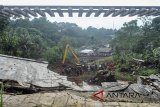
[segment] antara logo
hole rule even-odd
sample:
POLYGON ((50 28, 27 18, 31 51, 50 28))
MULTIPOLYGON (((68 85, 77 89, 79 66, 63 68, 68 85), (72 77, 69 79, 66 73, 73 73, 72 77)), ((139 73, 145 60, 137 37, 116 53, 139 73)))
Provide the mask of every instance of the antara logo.
POLYGON ((93 93, 93 96, 99 100, 101 101, 105 101, 104 96, 105 98, 105 94, 104 90, 103 90, 93 93))
POLYGON ((129 98, 127 99, 134 98, 142 98, 144 97, 140 94, 132 92, 133 93, 119 92, 104 92, 104 90, 103 90, 93 93, 93 96, 97 99, 104 102, 105 100, 106 102, 106 98, 110 99, 110 101, 112 97, 112 99, 117 98, 129 98))

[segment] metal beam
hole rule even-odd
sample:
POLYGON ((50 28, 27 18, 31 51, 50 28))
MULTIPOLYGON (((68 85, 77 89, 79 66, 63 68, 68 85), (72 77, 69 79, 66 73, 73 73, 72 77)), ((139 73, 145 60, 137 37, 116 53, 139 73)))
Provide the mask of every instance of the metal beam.
POLYGON ((79 8, 78 17, 82 17, 83 13, 83 8, 79 8))
POLYGON ((92 13, 96 13, 94 15, 94 17, 97 17, 101 15, 101 13, 104 13, 104 15, 102 16, 106 17, 112 14, 112 17, 116 17, 116 16, 120 15, 120 17, 124 17, 124 16, 128 15, 131 17, 137 15, 141 16, 140 17, 145 15, 148 16, 155 16, 160 15, 159 10, 160 10, 160 6, 33 6, 35 5, 29 6, 4 6, 0 5, 0 11, 1 9, 4 13, 5 12, 10 15, 14 15, 19 17, 23 16, 27 17, 30 15, 34 17, 37 17, 37 13, 38 14, 43 17, 47 17, 46 16, 45 12, 46 13, 53 17, 55 17, 55 13, 58 13, 60 17, 64 17, 63 13, 67 13, 69 17, 73 17, 74 15, 74 13, 78 13, 78 17, 82 17, 83 13, 86 13, 85 17, 90 17, 92 13))
POLYGON ((128 10, 127 9, 125 13, 120 14, 120 17, 123 17, 136 11, 136 9, 134 8, 132 8, 128 10))
POLYGON ((103 16, 103 17, 107 17, 108 16, 114 12, 116 11, 114 10, 116 9, 112 8, 106 12, 105 13, 103 16))
POLYGON ((43 17, 46 17, 45 13, 41 10, 39 9, 41 8, 36 8, 33 10, 43 17))
POLYGON ((127 9, 123 8, 117 11, 112 14, 112 17, 115 17, 119 15, 124 12, 126 12, 126 10, 127 9))
POLYGON ((93 8, 89 8, 89 9, 86 14, 86 17, 90 17, 90 16, 93 12, 93 8))
POLYGON ((11 14, 5 12, 1 10, 0 11, 1 16, 11 17, 13 15, 9 15, 11 14))
POLYGON ((4 10, 3 11, 9 14, 15 15, 16 17, 20 17, 22 16, 17 13, 6 7, 2 9, 4 10))
POLYGON ((31 6, 27 5, 21 5, 23 6, 17 5, 11 5, 13 6, 9 5, 10 6, 5 5, 4 7, 13 8, 17 7, 20 8, 27 8, 25 7, 29 8, 33 8, 32 9, 36 7, 42 8, 46 8, 49 7, 47 8, 58 9, 56 8, 67 9, 69 7, 73 8, 74 9, 79 9, 80 8, 87 9, 92 7, 93 9, 97 9, 101 8, 105 9, 109 9, 113 8, 118 9, 124 8, 127 9, 134 8, 139 9, 144 8, 149 9, 153 8, 160 9, 160 6, 69 6, 71 5, 65 6, 50 6, 44 5, 40 6, 34 5, 31 6))
POLYGON ((0 12, 0 17, 7 18, 9 17, 5 15, 1 13, 0 12))
POLYGON ((62 8, 57 8, 57 11, 60 17, 64 17, 63 12, 61 9, 62 8))
POLYGON ((23 11, 30 14, 31 15, 35 17, 37 17, 37 16, 36 12, 33 11, 28 8, 24 8, 23 11))
POLYGON ((99 8, 97 12, 96 12, 94 16, 97 17, 103 12, 103 8, 99 8))
POLYGON ((156 10, 157 9, 154 8, 150 9, 138 15, 139 17, 152 13, 156 11, 156 10))
POLYGON ((0 9, 3 9, 5 7, 2 5, 0 5, 0 9))
POLYGON ((45 10, 51 17, 55 17, 55 14, 54 13, 51 9, 47 8, 45 10))
POLYGON ((155 16, 160 15, 160 9, 156 10, 156 11, 146 15, 147 16, 155 16))
POLYGON ((147 8, 141 8, 143 9, 137 10, 133 13, 129 15, 129 17, 133 16, 138 15, 148 10, 145 9, 147 8))
POLYGON ((69 17, 73 17, 72 10, 72 8, 70 6, 68 9, 68 13, 69 17))
POLYGON ((144 16, 155 16, 153 15, 158 13, 158 10, 154 11, 150 13, 148 13, 144 16))
POLYGON ((20 14, 24 16, 24 17, 28 17, 29 18, 30 17, 27 13, 22 10, 21 10, 18 8, 14 8, 13 12, 14 10, 15 12, 20 14))

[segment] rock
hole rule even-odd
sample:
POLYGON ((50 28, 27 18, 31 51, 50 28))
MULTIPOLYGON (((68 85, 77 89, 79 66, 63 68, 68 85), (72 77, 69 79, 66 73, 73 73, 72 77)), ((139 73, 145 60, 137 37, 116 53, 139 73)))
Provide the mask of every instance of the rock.
POLYGON ((154 81, 156 81, 154 80, 160 81, 160 75, 156 74, 158 75, 155 75, 153 74, 149 76, 150 79, 154 81))
POLYGON ((160 92, 156 90, 153 90, 153 93, 157 95, 158 99, 160 99, 160 92))
POLYGON ((154 103, 160 102, 160 92, 156 90, 153 90, 153 93, 150 95, 150 99, 154 100, 151 102, 156 102, 154 103))
POLYGON ((123 84, 116 82, 102 82, 104 83, 100 83, 102 84, 102 88, 105 90, 110 91, 120 91, 125 90, 128 86, 128 84, 123 84))
POLYGON ((159 92, 160 90, 160 82, 153 82, 152 84, 159 92))
POLYGON ((115 75, 112 75, 109 71, 105 70, 99 70, 101 71, 97 71, 97 72, 96 76, 95 76, 89 80, 89 84, 100 85, 101 85, 102 82, 116 82, 117 81, 114 76, 115 75))
POLYGON ((143 81, 142 80, 140 76, 137 78, 137 84, 142 84, 143 81))
POLYGON ((135 92, 140 94, 146 96, 150 95, 152 92, 152 87, 148 85, 134 84, 132 84, 128 87, 131 89, 135 92))
POLYGON ((147 81, 147 77, 145 76, 139 76, 137 79, 137 84, 144 84, 146 83, 143 83, 147 81))

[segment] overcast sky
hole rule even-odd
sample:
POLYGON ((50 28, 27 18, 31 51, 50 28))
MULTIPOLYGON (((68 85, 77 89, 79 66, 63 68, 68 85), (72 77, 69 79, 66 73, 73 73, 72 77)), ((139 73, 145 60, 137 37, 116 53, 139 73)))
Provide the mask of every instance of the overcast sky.
MULTIPOLYGON (((93 5, 102 6, 160 6, 160 0, 0 0, 0 5, 70 5, 74 6, 75 5, 80 5, 85 6, 90 5, 95 6, 93 5)), ((103 14, 102 14, 98 17, 94 17, 93 18, 94 14, 91 15, 91 17, 77 17, 77 14, 72 15, 75 17, 68 17, 66 13, 65 16, 66 17, 59 17, 57 13, 56 16, 57 17, 53 17, 47 16, 47 18, 52 22, 56 21, 59 22, 66 22, 75 23, 82 27, 83 28, 87 28, 88 26, 92 26, 98 28, 104 27, 107 28, 117 28, 117 29, 121 27, 122 26, 124 22, 126 22, 130 21, 134 19, 137 19, 137 17, 106 17, 102 18, 103 14)))

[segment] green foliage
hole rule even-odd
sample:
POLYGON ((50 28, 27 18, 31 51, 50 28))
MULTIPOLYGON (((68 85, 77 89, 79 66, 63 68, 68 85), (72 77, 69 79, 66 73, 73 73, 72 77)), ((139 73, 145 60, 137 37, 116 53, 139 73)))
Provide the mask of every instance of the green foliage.
POLYGON ((146 68, 146 69, 139 70, 138 73, 140 75, 145 76, 149 76, 149 75, 158 73, 159 72, 155 69, 150 69, 146 68))
POLYGON ((116 71, 115 70, 114 75, 117 80, 130 81, 135 81, 137 77, 135 76, 133 76, 127 73, 123 73, 118 71, 116 71))
POLYGON ((66 45, 67 44, 69 44, 75 48, 79 48, 85 45, 90 46, 88 45, 95 46, 101 44, 107 44, 107 43, 112 37, 110 36, 114 34, 114 30, 110 29, 106 29, 102 28, 98 29, 96 28, 90 27, 87 29, 83 29, 72 23, 66 23, 60 22, 62 23, 53 22, 53 23, 49 21, 45 18, 36 18, 32 20, 26 19, 22 19, 13 20, 5 19, 0 17, 0 54, 5 54, 22 57, 28 58, 39 59, 46 59, 51 62, 58 60, 62 55, 61 55, 63 52, 66 45))
POLYGON ((43 38, 42 38, 40 33, 37 30, 29 28, 28 29, 19 27, 17 27, 17 29, 16 27, 14 31, 12 28, 10 28, 5 30, 3 34, 4 35, 0 37, 0 41, 1 43, 0 45, 1 53, 11 55, 24 57, 28 58, 32 58, 37 59, 41 57, 42 55, 42 53, 45 49, 45 45, 43 43, 43 38))
POLYGON ((155 58, 159 58, 160 56, 160 47, 156 48, 153 50, 153 55, 155 58))
POLYGON ((101 64, 108 62, 112 62, 113 61, 113 57, 111 56, 107 57, 101 59, 95 60, 95 61, 90 63, 90 64, 94 64, 94 63, 98 65, 101 64))
MULTIPOLYGON (((133 61, 133 58, 141 59, 147 61, 151 61, 159 60, 160 58, 160 49, 159 51, 160 43, 160 35, 159 37, 160 31, 160 17, 157 17, 152 20, 146 18, 142 18, 143 25, 141 26, 137 26, 137 21, 135 20, 132 21, 124 24, 125 25, 114 34, 116 34, 114 39, 111 41, 111 45, 115 51, 114 52, 113 57, 114 61, 117 65, 117 71, 122 68, 127 68, 133 69, 140 75, 148 76, 148 75, 157 73, 158 68, 144 68, 138 67, 140 68, 133 67, 138 65, 133 64, 132 67, 130 62, 133 61)), ((115 75, 117 75, 117 78, 122 78, 120 72, 116 72, 115 75)), ((131 77, 126 76, 124 77, 129 79, 131 77)))
POLYGON ((50 62, 48 63, 52 63, 60 60, 61 58, 62 60, 63 55, 62 57, 63 53, 62 55, 62 49, 58 48, 60 47, 55 46, 52 48, 48 49, 44 55, 45 59, 48 61, 50 62))
POLYGON ((118 50, 124 50, 124 52, 127 52, 132 49, 132 48, 136 43, 138 41, 137 37, 138 38, 141 32, 140 31, 138 26, 137 25, 137 21, 135 20, 132 21, 124 24, 124 26, 115 33, 115 38, 112 40, 111 45, 118 50))
POLYGON ((5 28, 6 30, 6 28, 9 23, 9 19, 2 17, 0 17, 0 35, 1 37, 5 28))
POLYGON ((3 107, 3 92, 4 88, 3 83, 1 83, 0 92, 0 107, 3 107))
POLYGON ((83 29, 79 27, 75 24, 71 23, 67 23, 61 22, 62 23, 52 22, 54 23, 49 22, 46 18, 36 18, 30 21, 27 19, 19 19, 11 22, 10 26, 11 26, 14 28, 20 27, 27 28, 34 28, 41 32, 43 39, 45 39, 47 46, 52 47, 54 46, 61 41, 64 37, 69 39, 74 42, 72 46, 78 48, 84 45, 92 45, 105 44, 112 39, 111 35, 113 35, 115 31, 116 30, 102 28, 98 29, 97 28, 89 27, 87 29, 83 29), (94 40, 92 39, 90 38, 94 38, 94 40), (25 20, 24 21, 24 22, 21 21, 25 20))

